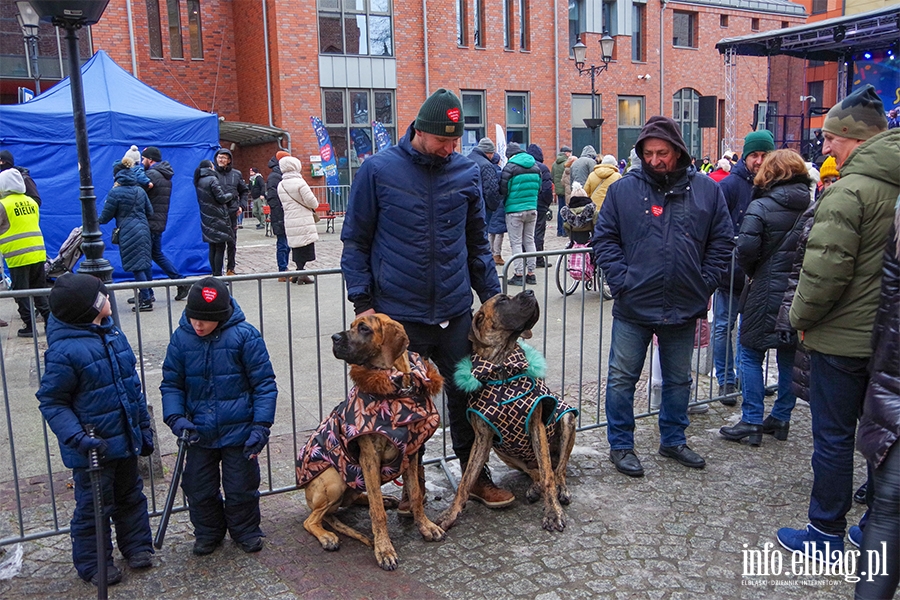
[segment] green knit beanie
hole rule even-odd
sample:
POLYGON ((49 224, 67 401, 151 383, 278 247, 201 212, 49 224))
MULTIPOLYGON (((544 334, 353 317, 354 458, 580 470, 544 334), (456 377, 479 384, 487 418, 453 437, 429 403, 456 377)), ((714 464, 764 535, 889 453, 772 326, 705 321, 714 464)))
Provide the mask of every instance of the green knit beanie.
POLYGON ((417 130, 435 135, 449 137, 462 137, 464 127, 461 101, 452 91, 442 88, 432 94, 421 106, 414 125, 417 130))
POLYGON ((774 137, 771 131, 765 129, 752 132, 745 136, 743 145, 742 154, 745 158, 751 153, 759 151, 768 153, 775 150, 774 137))
POLYGON ((883 104, 872 85, 869 84, 849 95, 830 109, 824 121, 822 129, 837 136, 865 141, 888 128, 883 104))

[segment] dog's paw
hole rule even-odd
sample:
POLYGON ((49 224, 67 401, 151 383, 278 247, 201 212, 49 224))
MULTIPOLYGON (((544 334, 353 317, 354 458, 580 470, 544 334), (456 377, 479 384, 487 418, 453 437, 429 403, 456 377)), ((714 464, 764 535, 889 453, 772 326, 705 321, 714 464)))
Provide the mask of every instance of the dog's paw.
POLYGON ((529 503, 533 503, 540 499, 542 495, 541 488, 537 483, 533 483, 526 492, 525 497, 529 503))
POLYGON ((565 515, 562 511, 546 510, 545 509, 542 524, 543 529, 550 531, 563 531, 566 526, 566 519, 565 515))
POLYGON ((454 515, 449 509, 439 516, 437 521, 440 528, 445 532, 455 525, 458 515, 454 515))
POLYGON ((392 571, 396 569, 398 565, 398 556, 392 545, 388 544, 386 548, 383 549, 375 548, 375 557, 378 564, 383 570, 392 571))
POLYGON ((559 486, 557 492, 557 496, 560 503, 565 506, 569 505, 571 501, 571 496, 568 490, 567 486, 559 486))
POLYGON ((442 541, 445 537, 445 530, 431 521, 425 520, 427 521, 419 525, 419 530, 422 536, 425 541, 442 541))
POLYGON ((336 551, 340 549, 340 542, 338 537, 336 534, 325 531, 318 539, 323 549, 327 551, 336 551))

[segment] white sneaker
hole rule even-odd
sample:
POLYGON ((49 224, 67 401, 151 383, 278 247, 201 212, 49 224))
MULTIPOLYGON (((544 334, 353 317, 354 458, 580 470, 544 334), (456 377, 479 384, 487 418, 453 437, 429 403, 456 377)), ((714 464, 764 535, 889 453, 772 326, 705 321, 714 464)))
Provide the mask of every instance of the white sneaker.
POLYGON ((688 407, 688 414, 706 414, 709 410, 709 404, 701 404, 688 407))

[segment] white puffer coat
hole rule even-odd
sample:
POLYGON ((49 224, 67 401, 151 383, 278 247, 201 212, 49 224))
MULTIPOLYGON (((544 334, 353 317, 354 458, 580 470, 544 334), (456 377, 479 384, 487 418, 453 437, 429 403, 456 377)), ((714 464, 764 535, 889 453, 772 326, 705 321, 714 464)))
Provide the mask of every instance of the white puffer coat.
POLYGON ((314 214, 319 202, 303 178, 301 171, 302 167, 299 159, 289 156, 280 159, 279 166, 282 172, 282 179, 277 188, 279 198, 283 206, 284 212, 284 223, 288 244, 292 248, 304 247, 317 241, 318 237, 314 214))

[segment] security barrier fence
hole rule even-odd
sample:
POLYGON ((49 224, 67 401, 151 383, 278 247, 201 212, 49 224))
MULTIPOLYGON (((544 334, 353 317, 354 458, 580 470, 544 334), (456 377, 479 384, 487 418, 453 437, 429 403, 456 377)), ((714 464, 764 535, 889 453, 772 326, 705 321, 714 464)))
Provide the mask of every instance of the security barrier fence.
MULTIPOLYGON (((296 490, 293 464, 300 448, 324 416, 347 395, 350 385, 347 366, 332 355, 331 335, 348 328, 353 318, 352 306, 347 300, 340 268, 224 277, 248 320, 261 331, 273 363, 279 394, 271 442, 260 457, 263 480, 260 493, 267 495, 296 490), (309 275, 315 282, 310 285, 291 285, 290 276, 309 275)), ((61 462, 57 441, 41 416, 35 395, 43 372, 43 354, 48 344, 39 317, 35 318, 35 338, 15 338, 16 318, 0 341, 0 377, 5 427, 0 430, 0 444, 9 451, 0 455, 0 504, 3 516, 0 522, 0 546, 65 533, 74 504, 70 472, 61 462)), ((554 279, 566 268, 568 257, 584 249, 531 253, 555 264, 537 270, 537 284, 528 286, 540 300, 541 316, 528 343, 542 352, 547 360, 547 384, 579 410, 578 427, 580 432, 606 426, 602 396, 605 387, 612 302, 604 298, 601 286, 581 286, 568 296, 561 293, 554 279)), ((108 285, 120 326, 133 348, 156 434, 156 452, 150 458, 141 458, 150 516, 160 516, 166 498, 176 446, 175 438, 163 422, 159 388, 168 340, 182 317, 183 302, 174 302, 177 280, 108 285), (128 298, 137 299, 138 289, 154 287, 156 303, 153 312, 134 312, 128 298)), ((717 400, 710 358, 714 341, 710 335, 710 346, 695 352, 693 405, 717 400)), ((449 429, 442 426, 426 446, 426 463, 439 463, 455 487, 455 480, 446 464, 453 459, 449 429)), ((636 393, 635 410, 637 418, 655 414, 650 408, 653 360, 649 356, 636 393)), ((0 292, 0 302, 12 303, 14 297, 50 294, 48 290, 0 292)), ((435 402, 447 424, 445 402, 439 397, 435 402)), ((505 267, 501 281, 511 274, 512 258, 505 267)), ((176 510, 186 509, 179 493, 176 510)), ((507 291, 513 295, 522 289, 512 287, 507 291)))

